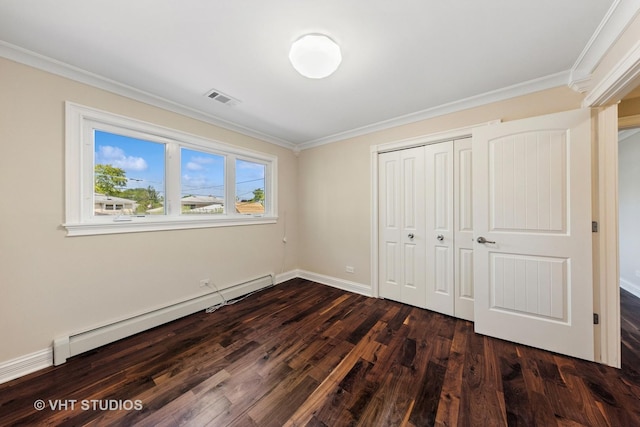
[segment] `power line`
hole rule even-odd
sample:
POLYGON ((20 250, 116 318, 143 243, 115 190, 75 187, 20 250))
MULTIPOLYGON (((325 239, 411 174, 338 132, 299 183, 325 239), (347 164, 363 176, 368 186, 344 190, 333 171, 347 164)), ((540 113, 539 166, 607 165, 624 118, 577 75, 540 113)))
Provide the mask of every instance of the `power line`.
POLYGON ((246 181, 236 182, 236 185, 241 184, 252 182, 258 181, 262 181, 265 179, 263 178, 257 178, 259 179, 255 179, 246 181))

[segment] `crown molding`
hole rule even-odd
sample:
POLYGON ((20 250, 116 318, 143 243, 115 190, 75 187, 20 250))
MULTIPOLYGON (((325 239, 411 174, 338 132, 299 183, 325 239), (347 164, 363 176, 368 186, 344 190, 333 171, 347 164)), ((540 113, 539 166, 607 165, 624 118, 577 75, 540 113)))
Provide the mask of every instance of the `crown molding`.
POLYGON ((592 77, 590 73, 587 77, 579 78, 579 79, 571 73, 569 79, 568 86, 576 92, 580 93, 584 93, 588 91, 591 86, 592 77))
POLYGON ((612 102, 617 102, 635 87, 640 77, 640 41, 638 41, 610 71, 588 94, 584 99, 582 105, 584 107, 599 107, 612 102))
POLYGON ((640 3, 636 0, 615 0, 602 20, 575 63, 571 70, 568 85, 574 90, 580 93, 588 91, 591 87, 591 75, 602 59, 611 47, 618 39, 623 32, 640 11, 640 3))
POLYGON ((345 139, 415 122, 523 95, 530 93, 564 85, 568 78, 568 72, 563 72, 445 104, 336 134, 299 144, 293 143, 225 120, 210 114, 205 113, 125 84, 104 77, 80 68, 0 40, 0 56, 13 61, 110 92, 217 126, 232 131, 292 150, 297 156, 301 150, 340 141, 345 139))
POLYGON ((552 88, 566 85, 569 74, 569 70, 558 73, 477 95, 405 115, 325 137, 299 144, 300 149, 303 150, 344 140, 399 126, 408 124, 484 105, 509 99, 552 88))
POLYGON ((263 133, 234 123, 153 94, 116 81, 37 53, 0 40, 0 56, 13 61, 63 77, 104 90, 141 102, 195 119, 235 132, 292 150, 296 147, 294 143, 278 138, 263 133))

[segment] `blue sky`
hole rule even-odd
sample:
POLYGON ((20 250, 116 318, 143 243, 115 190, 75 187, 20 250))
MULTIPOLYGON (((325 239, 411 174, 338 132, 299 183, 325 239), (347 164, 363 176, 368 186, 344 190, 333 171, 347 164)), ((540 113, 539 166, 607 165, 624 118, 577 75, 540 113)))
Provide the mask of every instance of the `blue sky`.
POLYGON ((181 152, 181 186, 182 196, 189 195, 215 196, 220 198, 224 198, 224 158, 220 156, 188 149, 182 147, 181 152))
MULTIPOLYGON (((108 164, 125 170, 128 181, 127 188, 135 188, 153 186, 163 197, 165 182, 164 145, 152 142, 95 130, 95 164, 108 164)), ((181 188, 182 196, 189 195, 215 196, 224 199, 224 157, 218 155, 182 148, 181 153, 181 188)), ((257 188, 264 188, 265 169, 263 165, 247 161, 237 160, 236 165, 236 180, 237 184, 236 195, 241 199, 249 199, 253 197, 253 190, 257 188)))

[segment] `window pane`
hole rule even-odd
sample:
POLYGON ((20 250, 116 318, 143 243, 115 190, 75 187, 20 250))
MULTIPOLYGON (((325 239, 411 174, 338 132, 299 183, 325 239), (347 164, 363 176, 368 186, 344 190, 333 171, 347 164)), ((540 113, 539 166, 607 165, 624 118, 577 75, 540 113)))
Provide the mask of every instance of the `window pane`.
POLYGON ((258 163, 242 160, 236 160, 236 211, 241 214, 253 215, 258 214, 264 214, 265 210, 265 183, 266 165, 258 163))
POLYGON ((224 156, 183 148, 181 148, 181 213, 186 214, 224 214, 224 196, 225 192, 224 181, 224 156))
POLYGON ((94 130, 94 215, 126 215, 165 214, 164 200, 165 194, 165 145, 163 144, 102 131, 94 130))

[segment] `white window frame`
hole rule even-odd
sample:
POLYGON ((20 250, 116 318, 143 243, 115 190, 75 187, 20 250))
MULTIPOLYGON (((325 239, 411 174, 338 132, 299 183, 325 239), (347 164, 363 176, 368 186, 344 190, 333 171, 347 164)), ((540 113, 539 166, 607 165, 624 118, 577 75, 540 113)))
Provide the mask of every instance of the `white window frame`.
POLYGON ((65 186, 65 226, 68 236, 76 236, 185 229, 262 224, 271 224, 277 222, 277 157, 194 135, 73 103, 66 101, 65 186), (165 144, 165 215, 94 216, 94 129, 101 130, 165 144), (225 160, 225 214, 203 214, 195 215, 181 214, 180 192, 181 188, 180 152, 182 147, 223 156, 225 160), (235 207, 235 159, 240 159, 265 165, 265 213, 258 215, 237 214, 235 207))

